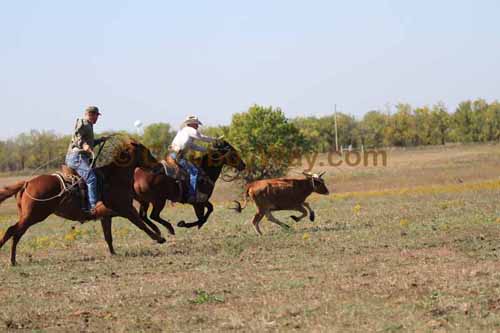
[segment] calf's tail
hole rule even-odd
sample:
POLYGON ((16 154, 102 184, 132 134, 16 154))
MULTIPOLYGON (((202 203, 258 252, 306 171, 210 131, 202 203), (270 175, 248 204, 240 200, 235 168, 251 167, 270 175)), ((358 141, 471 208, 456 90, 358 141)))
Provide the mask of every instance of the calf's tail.
POLYGON ((244 201, 243 206, 241 205, 239 201, 235 200, 233 202, 237 205, 234 207, 229 208, 232 209, 239 213, 241 213, 243 209, 245 209, 247 205, 249 196, 249 188, 248 185, 244 193, 244 201))

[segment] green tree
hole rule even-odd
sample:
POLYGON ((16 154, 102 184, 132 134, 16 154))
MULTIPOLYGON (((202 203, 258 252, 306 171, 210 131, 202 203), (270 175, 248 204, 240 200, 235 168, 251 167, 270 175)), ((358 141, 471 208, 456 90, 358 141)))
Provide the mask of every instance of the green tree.
POLYGON ((4 141, 0 141, 0 171, 5 171, 6 167, 7 157, 7 153, 6 144, 4 141))
POLYGON ((489 105, 486 112, 485 117, 485 121, 486 125, 483 131, 482 135, 490 141, 495 140, 500 140, 500 102, 495 101, 489 105))
POLYGON ((419 145, 428 145, 432 143, 432 137, 433 125, 432 121, 431 110, 426 106, 414 109, 415 136, 413 144, 418 146, 419 145))
POLYGON ((473 122, 472 105, 471 101, 466 101, 461 103, 460 103, 452 117, 453 125, 452 138, 453 136, 454 141, 461 142, 473 142, 472 124, 473 122))
POLYGON ((488 103, 484 99, 479 99, 472 102, 472 130, 471 128, 472 135, 472 140, 475 142, 485 142, 490 140, 489 136, 490 132, 489 131, 490 125, 487 118, 488 103))
POLYGON ((360 124, 362 141, 366 147, 372 147, 376 148, 384 146, 384 131, 388 124, 388 116, 384 114, 379 111, 370 111, 364 115, 363 119, 360 124))
MULTIPOLYGON (((357 122, 353 116, 341 113, 337 113, 337 131, 339 148, 342 146, 347 146, 351 145, 355 147, 360 144, 360 135, 357 122)), ((330 150, 334 150, 336 146, 335 141, 335 114, 319 118, 319 129, 320 135, 327 143, 330 150)))
POLYGON ((169 124, 165 123, 156 123, 146 126, 142 138, 142 143, 147 146, 155 157, 160 158, 165 157, 168 151, 168 147, 173 139, 175 135, 169 124))
POLYGON ((298 117, 292 120, 292 122, 300 131, 300 132, 304 137, 311 145, 312 149, 319 152, 326 152, 331 148, 329 143, 328 138, 322 135, 320 125, 322 119, 315 117, 298 117))
POLYGON ((3 158, 2 171, 12 171, 19 170, 19 165, 15 151, 16 151, 16 145, 13 139, 8 139, 10 140, 5 141, 3 145, 4 156, 3 158))
POLYGON ((18 164, 18 170, 24 170, 29 159, 31 154, 33 144, 31 136, 25 133, 21 133, 15 138, 14 143, 15 144, 14 155, 15 159, 18 164))
POLYGON ((431 136, 431 144, 439 144, 444 145, 448 138, 448 134, 450 130, 451 123, 451 119, 449 114, 444 104, 440 103, 434 105, 431 112, 431 121, 432 125, 431 136))
POLYGON ((44 166, 45 169, 57 167, 64 161, 65 149, 60 149, 60 145, 58 145, 59 137, 52 132, 48 131, 43 131, 31 130, 29 134, 31 145, 31 153, 26 163, 28 168, 35 169, 44 166))
POLYGON ((384 141, 386 145, 401 146, 409 146, 414 145, 416 136, 416 129, 415 118, 413 115, 411 105, 401 103, 396 106, 397 112, 389 117, 389 123, 384 132, 384 141))
POLYGON ((235 145, 240 150, 247 165, 246 181, 257 179, 275 177, 285 175, 292 160, 292 159, 310 147, 304 137, 293 123, 289 122, 280 108, 265 107, 254 105, 246 112, 233 114, 231 125, 228 134, 229 141, 235 145))

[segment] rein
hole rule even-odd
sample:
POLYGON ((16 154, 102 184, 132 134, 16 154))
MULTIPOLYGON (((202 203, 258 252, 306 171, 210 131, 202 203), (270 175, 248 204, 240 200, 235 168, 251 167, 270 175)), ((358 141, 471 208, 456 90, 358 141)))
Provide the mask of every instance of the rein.
MULTIPOLYGON (((228 148, 223 154, 221 150, 213 149, 211 150, 220 153, 220 157, 219 158, 215 158, 211 157, 214 155, 207 153, 207 157, 211 160, 216 162, 220 162, 226 159, 228 154, 231 152, 228 148)), ((231 182, 239 178, 240 176, 241 171, 239 171, 233 176, 229 176, 228 177, 227 172, 222 172, 220 176, 221 179, 226 182, 231 182)), ((224 169, 222 170, 226 170, 228 169, 224 169)))
MULTIPOLYGON (((224 172, 222 173, 220 178, 224 181, 226 182, 230 182, 234 181, 239 178, 240 178, 241 171, 237 171, 235 175, 233 176, 228 175, 227 172, 224 172)), ((226 168, 225 170, 227 170, 226 168)))

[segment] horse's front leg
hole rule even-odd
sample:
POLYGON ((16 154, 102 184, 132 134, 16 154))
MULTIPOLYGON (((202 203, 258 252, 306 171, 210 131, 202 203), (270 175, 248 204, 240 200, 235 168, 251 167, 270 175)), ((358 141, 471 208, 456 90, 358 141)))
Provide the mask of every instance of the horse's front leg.
POLYGON ((208 200, 205 204, 206 209, 207 207, 207 211, 205 214, 203 218, 203 220, 198 226, 199 229, 207 222, 209 217, 212 213, 214 209, 213 210, 213 206, 208 200))
POLYGON ((106 216, 102 218, 101 219, 101 223, 104 235, 105 240, 107 244, 111 255, 115 255, 116 254, 112 243, 113 242, 112 233, 112 220, 111 216, 106 216))
POLYGON ((196 222, 192 222, 188 223, 181 221, 176 225, 179 227, 189 228, 196 227, 201 228, 206 221, 206 220, 213 210, 213 205, 207 201, 208 202, 202 203, 197 203, 192 205, 195 211, 196 215, 198 219, 196 222), (205 207, 209 208, 207 214, 205 214, 205 207))
POLYGON ((149 228, 142 219, 136 209, 132 206, 130 208, 127 212, 121 214, 119 214, 128 219, 135 225, 140 229, 146 233, 150 238, 156 241, 161 244, 166 242, 165 238, 160 234, 162 233, 156 233, 149 228))
POLYGON ((154 220, 166 227, 171 235, 175 235, 175 231, 171 224, 167 221, 162 219, 160 215, 161 212, 165 206, 166 202, 166 200, 160 200, 153 202, 153 209, 151 214, 150 217, 154 220))

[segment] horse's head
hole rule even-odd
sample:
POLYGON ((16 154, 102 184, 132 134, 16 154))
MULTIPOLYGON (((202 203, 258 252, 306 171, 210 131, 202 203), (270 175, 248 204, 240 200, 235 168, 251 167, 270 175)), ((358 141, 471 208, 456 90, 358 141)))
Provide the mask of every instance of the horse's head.
POLYGON ((154 167, 158 162, 158 160, 154 157, 149 149, 142 144, 138 142, 132 142, 131 144, 134 148, 135 150, 134 155, 135 153, 135 158, 137 165, 137 167, 150 168, 154 167))
POLYGON ((134 140, 130 140, 130 141, 122 146, 123 147, 120 151, 115 158, 115 163, 120 166, 137 168, 136 167, 150 168, 156 165, 158 162, 148 149, 142 144, 134 140))
POLYGON ((245 170, 246 166, 239 153, 234 147, 225 140, 217 140, 210 149, 208 159, 209 157, 209 162, 213 165, 227 165, 235 168, 239 171, 245 170))

